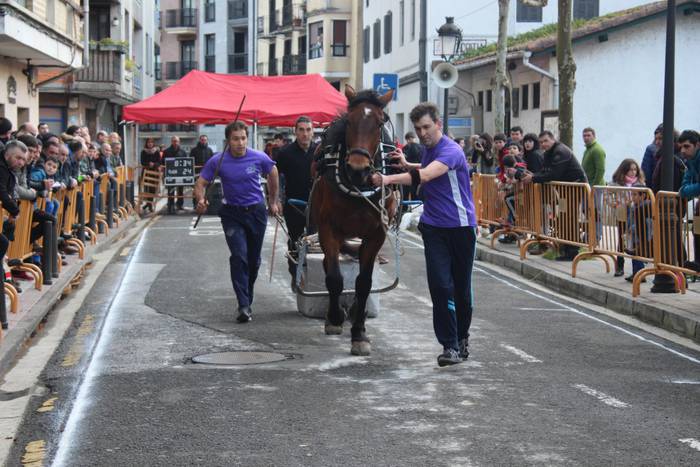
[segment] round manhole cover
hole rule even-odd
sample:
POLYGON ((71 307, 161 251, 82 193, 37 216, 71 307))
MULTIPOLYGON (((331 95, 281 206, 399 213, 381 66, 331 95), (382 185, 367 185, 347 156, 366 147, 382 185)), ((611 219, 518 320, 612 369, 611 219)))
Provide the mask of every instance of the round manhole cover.
POLYGON ((271 352, 257 352, 234 351, 230 352, 225 352, 205 354, 193 357, 192 360, 194 363, 215 365, 250 365, 268 363, 286 360, 287 356, 283 354, 271 352))

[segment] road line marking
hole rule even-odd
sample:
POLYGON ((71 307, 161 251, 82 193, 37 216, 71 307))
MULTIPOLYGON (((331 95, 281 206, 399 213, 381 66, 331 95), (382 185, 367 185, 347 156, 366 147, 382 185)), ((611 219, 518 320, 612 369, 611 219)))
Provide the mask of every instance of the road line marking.
POLYGON ((654 341, 614 324, 605 321, 601 319, 562 303, 526 289, 517 286, 505 280, 478 267, 474 267, 474 270, 478 271, 486 275, 515 289, 540 299, 549 303, 563 307, 564 309, 588 318, 604 325, 612 328, 643 341, 658 347, 696 364, 700 364, 700 360, 670 348, 660 343, 654 341))
POLYGON ((531 363, 542 363, 541 360, 529 354, 522 350, 510 345, 504 344, 500 344, 501 347, 516 355, 526 362, 531 363))
POLYGON ((39 467, 42 466, 46 455, 46 444, 44 440, 37 440, 31 442, 27 444, 25 448, 25 452, 21 459, 23 466, 35 466, 39 467))
POLYGON ((617 408, 626 408, 630 405, 622 401, 606 394, 600 391, 594 389, 582 384, 578 384, 573 386, 586 394, 587 394, 596 398, 607 405, 617 408))
POLYGON ((679 439, 680 442, 688 445, 693 449, 700 451, 700 443, 697 439, 691 438, 686 438, 684 439, 679 439))
POLYGON ((424 246, 415 241, 404 238, 401 241, 412 245, 422 249, 424 248, 424 246))
POLYGON ((690 380, 672 380, 671 383, 676 384, 681 384, 696 385, 700 385, 700 381, 690 380))
POLYGON ((527 311, 569 311, 565 308, 537 308, 523 307, 519 307, 518 310, 527 311))
POLYGON ((41 413, 52 411, 54 408, 55 401, 58 400, 58 397, 51 397, 42 404, 42 406, 37 409, 36 412, 41 413))

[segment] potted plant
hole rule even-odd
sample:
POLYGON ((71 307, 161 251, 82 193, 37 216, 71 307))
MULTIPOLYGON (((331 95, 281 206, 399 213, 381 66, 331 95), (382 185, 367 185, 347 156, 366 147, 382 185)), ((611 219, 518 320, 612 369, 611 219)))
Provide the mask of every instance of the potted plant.
POLYGON ((114 51, 123 54, 127 53, 129 44, 126 40, 122 41, 118 41, 108 37, 102 39, 98 42, 99 50, 106 51, 114 51))

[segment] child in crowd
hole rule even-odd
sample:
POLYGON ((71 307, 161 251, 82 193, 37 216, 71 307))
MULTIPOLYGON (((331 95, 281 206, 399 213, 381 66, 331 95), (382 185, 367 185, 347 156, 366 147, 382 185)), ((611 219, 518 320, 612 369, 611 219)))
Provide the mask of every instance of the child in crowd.
POLYGON ((45 212, 51 216, 55 216, 58 210, 59 204, 57 200, 50 199, 52 191, 56 189, 60 189, 63 185, 55 181, 54 178, 58 170, 59 164, 58 160, 50 156, 43 164, 37 164, 33 166, 29 175, 31 186, 37 189, 37 193, 43 191, 43 195, 46 199, 46 203, 45 212))

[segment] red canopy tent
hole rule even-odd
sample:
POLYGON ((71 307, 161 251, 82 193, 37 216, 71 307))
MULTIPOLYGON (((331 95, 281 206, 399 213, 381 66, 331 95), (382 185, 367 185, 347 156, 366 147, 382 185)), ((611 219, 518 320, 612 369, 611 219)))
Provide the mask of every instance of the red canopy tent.
POLYGON ((239 118, 249 124, 255 123, 261 126, 293 126, 297 116, 307 115, 317 124, 328 123, 345 110, 347 103, 346 98, 318 74, 268 77, 218 74, 194 70, 170 87, 140 102, 124 107, 122 119, 137 124, 158 123, 227 124, 234 119, 244 93, 247 97, 239 118))

